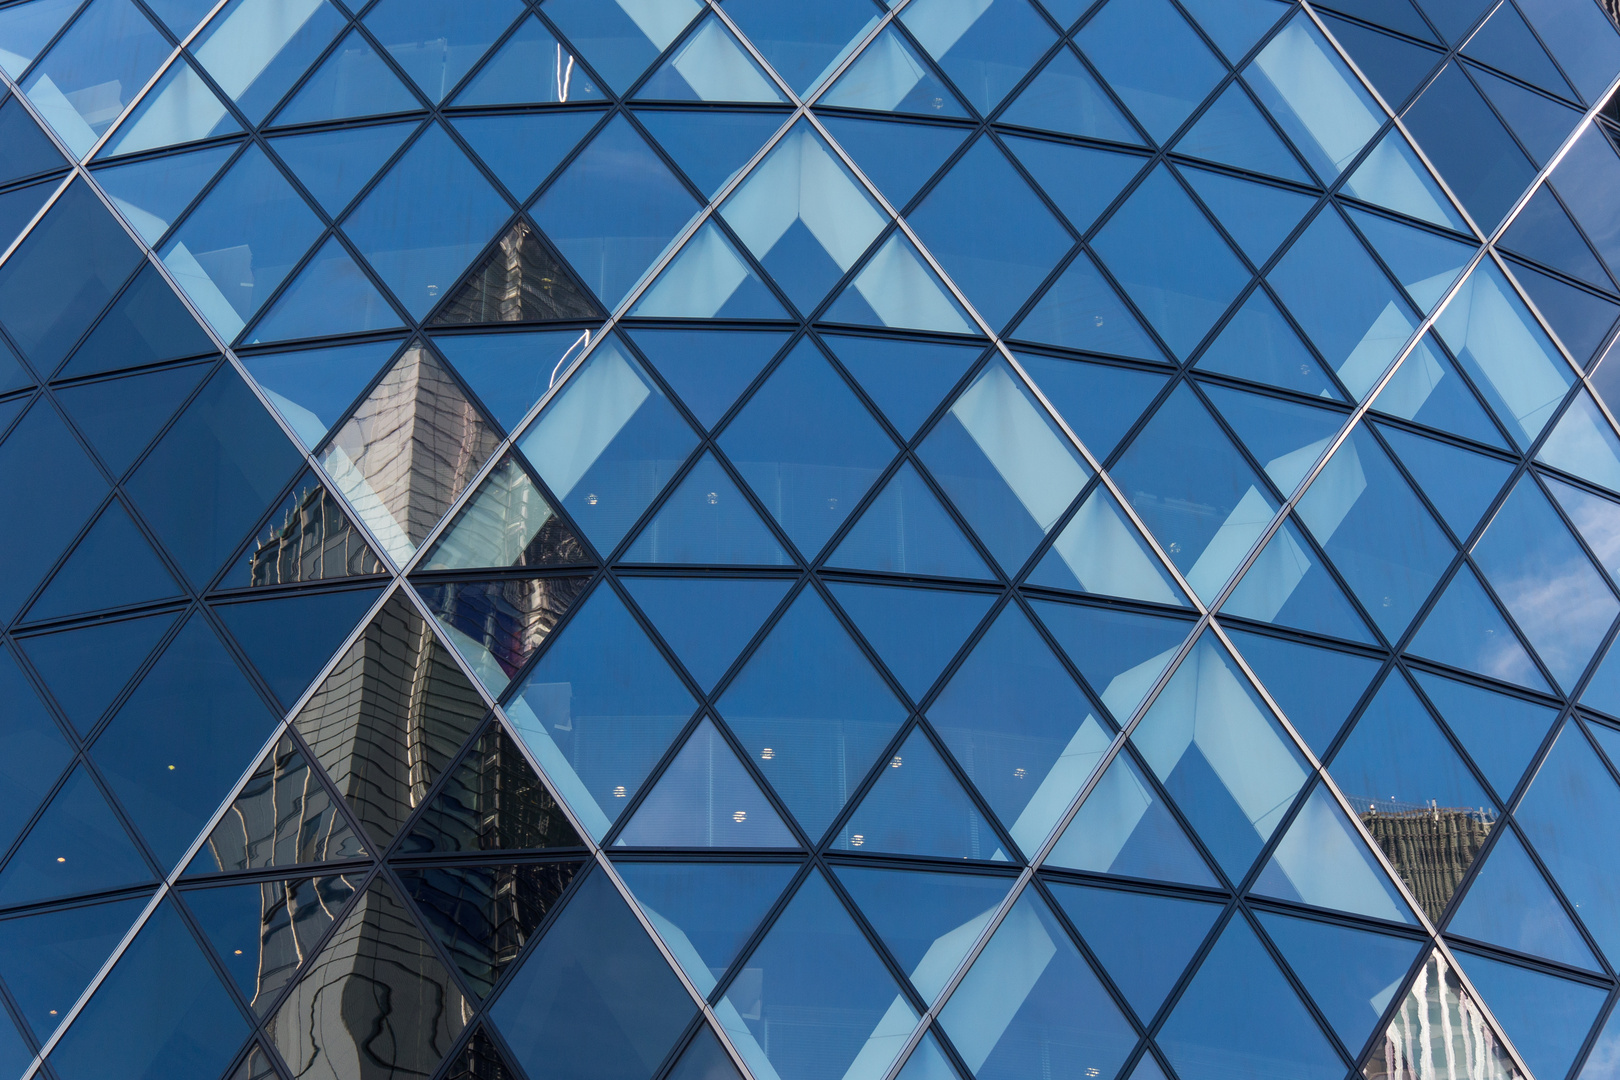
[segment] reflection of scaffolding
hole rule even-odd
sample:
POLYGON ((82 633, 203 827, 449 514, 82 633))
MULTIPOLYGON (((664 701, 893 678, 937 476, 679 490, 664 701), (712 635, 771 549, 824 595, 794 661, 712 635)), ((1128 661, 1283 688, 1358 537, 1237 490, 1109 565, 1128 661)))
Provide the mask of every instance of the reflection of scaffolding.
POLYGON ((1436 922, 1487 840, 1497 816, 1493 808, 1453 808, 1350 797, 1352 806, 1368 808, 1358 814, 1363 824, 1387 856, 1429 918, 1436 922))
POLYGON ((1474 1002, 1466 995, 1455 972, 1441 955, 1435 952, 1418 976, 1410 992, 1385 1033, 1382 1046, 1374 1050, 1363 1071, 1367 1080, 1521 1080, 1523 1074, 1515 1067, 1474 1002))

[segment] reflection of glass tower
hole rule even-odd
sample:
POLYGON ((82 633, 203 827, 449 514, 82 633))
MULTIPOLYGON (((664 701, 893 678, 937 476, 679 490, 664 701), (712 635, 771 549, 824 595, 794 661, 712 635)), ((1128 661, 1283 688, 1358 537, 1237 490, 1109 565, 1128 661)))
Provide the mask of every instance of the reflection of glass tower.
POLYGON ((23 508, 0 534, 0 1080, 1613 1080, 1620 1071, 1620 37, 1607 0, 0 0, 0 505, 23 508))

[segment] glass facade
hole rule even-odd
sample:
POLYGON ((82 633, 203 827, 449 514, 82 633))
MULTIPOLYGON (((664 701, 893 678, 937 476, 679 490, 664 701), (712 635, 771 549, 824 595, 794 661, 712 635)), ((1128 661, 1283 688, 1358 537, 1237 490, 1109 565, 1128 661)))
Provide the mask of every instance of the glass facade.
POLYGON ((0 1080, 1528 1080, 1615 1080, 1620 1067, 1620 32, 1595 0, 276 0, 28 0, 0 5, 0 837, 0 1080))

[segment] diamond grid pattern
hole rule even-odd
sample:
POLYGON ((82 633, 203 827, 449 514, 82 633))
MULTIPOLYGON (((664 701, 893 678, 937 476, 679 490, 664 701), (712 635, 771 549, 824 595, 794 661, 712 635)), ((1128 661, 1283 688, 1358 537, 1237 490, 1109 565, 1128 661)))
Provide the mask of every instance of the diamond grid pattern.
POLYGON ((201 11, 96 0, 73 20, 36 0, 0 10, 17 146, 15 236, 52 183, 62 188, 0 269, 0 481, 49 513, 11 547, 0 683, 28 768, 10 786, 0 932, 65 911, 106 912, 63 932, 79 957, 49 986, 0 944, 8 1069, 44 1050, 57 1076, 92 1075, 114 1045, 135 1074, 248 1076, 339 1075, 361 1028, 391 1032, 381 1065, 418 1076, 514 1075, 578 1057, 631 1080, 692 1074, 1023 1076, 1037 1059, 1079 1074, 1404 1075, 1438 1053, 1415 1017, 1446 1009, 1486 1076, 1601 1075, 1603 1040, 1578 1064, 1612 982, 1607 833, 1620 815, 1610 667, 1620 455, 1599 360, 1612 330, 1613 240, 1599 193, 1620 167, 1600 118, 1503 237, 1524 262, 1474 253, 1581 114, 1620 69, 1620 38, 1578 0, 1484 11, 1330 12, 1252 0, 1238 13, 1167 0, 878 7, 850 0, 809 21, 756 4, 513 3, 454 17, 387 0, 354 19, 329 2, 263 24, 266 3, 236 0, 164 65, 201 11), (1325 704, 1291 651, 1386 667, 1325 704), (130 1032, 120 1004, 160 977, 186 985, 189 1004, 130 1032), (53 1033, 157 881, 165 884, 74 1022, 53 1033), (122 65, 164 73, 139 101, 82 93, 122 65), (356 993, 401 1003, 323 1031, 305 1024, 356 993), (90 176, 142 242, 132 245, 83 179, 61 177, 60 152, 94 159, 90 176), (157 151, 196 172, 153 178, 110 158, 157 151), (1344 61, 1405 117, 1441 187, 1344 61), (1473 135, 1426 127, 1422 117, 1467 99, 1473 135), (1169 904, 1217 913, 1173 941, 1169 904), (968 973, 924 1032, 913 1028, 958 967, 968 973), (863 884, 871 855, 887 856, 888 888, 863 884), (176 1050, 185 1015, 220 1018, 176 1050), (955 133, 921 156, 905 131, 955 133), (718 320, 701 335, 638 319, 718 320), (1552 1024, 1526 996, 1570 1001, 1552 1024), (1177 54, 1173 87, 1142 74, 1177 54))

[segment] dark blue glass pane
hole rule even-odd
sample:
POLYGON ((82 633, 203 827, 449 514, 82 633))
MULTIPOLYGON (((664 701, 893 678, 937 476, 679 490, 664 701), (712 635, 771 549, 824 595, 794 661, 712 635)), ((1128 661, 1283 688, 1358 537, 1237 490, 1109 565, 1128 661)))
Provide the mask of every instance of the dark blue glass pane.
POLYGON ((718 709, 790 809, 813 837, 820 836, 873 764, 878 752, 899 729, 905 711, 814 590, 806 590, 796 599, 718 702, 718 709))
POLYGON ((1342 396, 1319 362, 1284 319, 1275 303, 1263 289, 1256 289, 1204 353, 1196 366, 1200 369, 1335 400, 1342 396))
POLYGON ((911 573, 985 580, 993 574, 909 461, 896 473, 829 559, 829 565, 883 572, 911 573))
POLYGON ((1162 350, 1102 276, 1091 256, 1082 250, 1010 335, 1024 340, 1079 350, 1163 362, 1166 358, 1162 350))
POLYGON ((1318 756, 1325 753, 1345 719, 1379 669, 1379 662, 1366 657, 1327 650, 1300 642, 1228 628, 1229 636, 1295 729, 1318 756))
POLYGON ((587 342, 585 332, 574 330, 490 334, 438 336, 433 341, 500 424, 509 431, 515 428, 533 405, 546 392, 562 366, 587 342))
POLYGON ((313 448, 345 417, 359 392, 371 382, 397 348, 398 342, 387 341, 277 353, 254 353, 242 358, 244 366, 308 448, 313 448))
POLYGON ((1224 77, 1225 69, 1168 0, 1112 0, 1099 14, 1090 18, 1075 41, 1156 141, 1165 142, 1224 77))
POLYGON ((791 560, 730 478, 707 451, 625 553, 625 562, 643 563, 788 565, 791 560))
POLYGON ((279 113, 273 118, 277 125, 299 124, 412 111, 422 108, 420 101, 357 32, 351 31, 279 113))
POLYGON ((1478 578, 1470 567, 1463 565, 1436 602, 1409 646, 1413 654, 1493 678, 1546 692, 1550 689, 1521 642, 1485 592, 1478 578))
POLYGON ((924 0, 901 11, 901 22, 934 58, 980 112, 989 115, 1046 50, 1052 40, 1050 29, 1026 0, 996 0, 964 10, 941 0, 924 0))
POLYGON ((668 940, 687 944, 675 953, 685 972, 705 995, 712 990, 796 872, 797 863, 665 863, 624 860, 614 864, 643 911, 668 940))
POLYGON ((502 0, 469 8, 448 9, 415 0, 385 0, 366 13, 365 24, 422 91, 433 103, 442 100, 524 8, 515 0, 502 0))
POLYGON ((1120 440, 1163 386, 1166 377, 1157 373, 1085 362, 1064 360, 1033 354, 1019 354, 1018 360, 1063 419, 1098 460, 1106 460, 1120 440))
POLYGON ((1470 64, 1465 66, 1536 164, 1542 166, 1546 165, 1579 120, 1578 111, 1508 80, 1470 64))
POLYGON ((5 796, 0 805, 0 837, 9 842, 40 803, 69 760, 70 754, 65 740, 19 668, 13 650, 0 648, 0 707, 8 721, 0 748, 0 773, 5 783, 5 796))
POLYGON ((1138 156, 1113 153, 1071 144, 1008 135, 1005 141, 1019 161, 1030 171, 1036 182, 1051 198, 1077 231, 1086 231, 1144 165, 1144 159, 1138 156))
POLYGON ((898 752, 879 773, 875 783, 835 839, 834 848, 865 853, 931 856, 940 858, 1008 861, 998 837, 921 728, 912 730, 898 752))
POLYGON ((722 578, 655 578, 622 578, 626 588, 702 688, 712 689, 785 595, 792 582, 786 579, 742 580, 722 578))
POLYGON ((616 846, 708 848, 798 848, 797 840, 715 726, 706 717, 677 754, 614 842, 616 846))
POLYGON ((1514 264, 1513 272, 1533 302, 1577 363, 1584 368, 1588 367, 1606 341, 1620 312, 1620 307, 1610 300, 1574 287, 1531 268, 1514 264))
POLYGON ((632 339, 705 427, 713 427, 787 340, 786 332, 639 329, 632 334, 632 339))
POLYGON ((1513 469, 1506 462, 1395 428, 1380 426, 1380 431, 1457 537, 1464 540, 1470 537, 1482 514, 1504 485, 1513 469))
POLYGON ((588 874, 563 912, 514 975, 490 1013, 520 1063, 532 1072, 587 1075, 607 1080, 648 1080, 695 1012, 695 1005, 603 873, 588 874))
POLYGON ((1002 114, 1000 119, 1006 123, 1062 133, 1138 145, 1143 143, 1135 128, 1070 49, 1062 48, 1047 64, 1002 114))
POLYGON ((1200 199, 1256 266, 1263 265, 1315 204, 1315 197, 1277 187, 1253 183, 1206 170, 1188 168, 1181 173, 1191 184, 1200 199))
POLYGON ((519 202, 524 202, 597 123, 602 114, 592 111, 566 111, 553 113, 512 113, 494 116, 464 116, 455 118, 452 125, 469 143, 474 153, 519 202))
MULTIPOLYGON (((19 179, 62 168, 68 164, 53 143, 32 119, 18 100, 10 99, 0 106, 0 147, 0 181, 9 184, 19 179)), ((35 209, 42 205, 45 191, 41 191, 35 209)), ((20 227, 12 231, 11 236, 15 236, 20 227)))
POLYGON ((58 400, 114 475, 122 475, 208 371, 203 365, 188 365, 120 379, 80 384, 56 390, 58 400))
POLYGON ((1275 0, 1184 0, 1183 6, 1235 65, 1286 11, 1285 6, 1275 0))
POLYGON ((1470 37, 1463 50, 1465 55, 1554 94, 1573 99, 1573 93, 1516 8, 1509 4, 1497 9, 1482 28, 1470 37))
POLYGON ((917 341, 828 335, 824 341, 904 439, 911 438, 940 402, 947 390, 956 384, 981 351, 980 347, 917 341))
MULTIPOLYGON (((176 621, 171 612, 134 619, 97 622, 64 631, 18 639, 23 652, 46 685, 53 699, 80 733, 89 733, 176 621)), ((34 777, 34 786, 46 782, 51 771, 47 769, 43 775, 34 777)), ((19 707, 19 717, 26 715, 19 707)))
POLYGON ((267 508, 300 460, 294 449, 232 369, 222 367, 154 448, 126 485, 142 513, 191 581, 204 584, 267 508))
POLYGON ((391 124, 280 137, 271 142, 273 149, 290 166, 297 177, 330 215, 337 216, 387 160, 391 158, 414 129, 413 124, 391 124))
POLYGON ((1181 1074, 1199 1076, 1221 1068, 1257 1080, 1338 1080, 1344 1066, 1240 914, 1230 922, 1157 1037, 1159 1046, 1181 1074))
POLYGON ((1516 833, 1505 828, 1446 930, 1450 933, 1594 971, 1600 966, 1574 922, 1528 855, 1516 833))
POLYGON ((214 609, 284 708, 293 704, 378 597, 379 590, 375 589, 310 592, 263 601, 219 605, 214 609), (300 632, 293 637, 286 633, 288 626, 297 626, 300 632))
POLYGON ((1162 672, 1192 627, 1185 620, 1146 615, 1119 609, 1042 601, 1035 601, 1036 612, 1121 727, 1128 722, 1158 675, 1162 672))
POLYGON ((1606 990, 1474 954, 1461 954, 1458 959, 1482 998, 1535 1076, 1566 1076, 1605 1002, 1606 990))
POLYGON ((1257 915, 1267 935, 1271 937, 1346 1047, 1361 1048, 1420 952, 1421 944, 1415 940, 1377 934, 1344 926, 1262 912, 1257 915))
POLYGON ((30 620, 40 620, 167 599, 178 595, 182 590, 132 520, 121 502, 114 501, 104 510, 27 612, 30 620))
POLYGON ((1222 911, 1219 905, 1153 894, 1065 884, 1051 883, 1052 893, 1139 1017, 1152 1019, 1222 911))
POLYGON ((200 614, 193 616, 97 739, 93 753, 116 794, 165 866, 174 862, 249 763, 275 721, 200 614))
POLYGON ((836 582, 830 586, 835 598, 914 701, 920 701, 990 607, 994 596, 984 593, 964 593, 934 589, 912 589, 836 582))
POLYGON ((801 6, 762 0, 731 0, 728 12, 749 39, 795 92, 803 96, 819 84, 862 34, 876 22, 881 12, 866 0, 831 0, 823 4, 801 6))
POLYGON ((44 1039, 53 1032, 145 906, 146 898, 139 896, 95 905, 68 908, 0 922, 0 974, 37 1039, 44 1039))
POLYGON ((702 1025, 666 1076, 667 1080, 741 1080, 741 1076, 730 1056, 709 1027, 702 1025))
POLYGON ((276 301, 255 324, 245 343, 270 342, 394 328, 401 325, 400 317, 336 237, 328 237, 276 301))
POLYGON ((1432 49, 1341 19, 1325 15, 1324 20, 1329 29, 1389 105, 1398 111, 1425 78, 1441 60, 1441 54, 1432 49))
POLYGON ((1610 23, 1592 16, 1591 12, 1544 0, 1526 0, 1521 6, 1532 24, 1587 101, 1594 101, 1612 81, 1614 71, 1620 64, 1620 39, 1610 23))
POLYGON ((7 530, 0 540, 0 562, 9 568, 0 581, 0 617, 10 619, 50 566, 60 557, 65 547, 106 493, 106 485, 82 448, 48 403, 40 400, 17 423, 0 449, 0 504, 28 508, 28 528, 7 530))
POLYGON ((1534 176, 1536 170, 1458 67, 1452 64, 1434 80, 1404 118, 1412 133, 1456 195, 1483 229, 1494 227, 1534 176))
POLYGON ((51 1055, 51 1065, 64 1080, 87 1080, 104 1075, 108 1061, 118 1060, 122 1074, 134 1080, 158 1080, 181 1076, 214 1076, 222 1071, 250 1031, 174 906, 166 903, 152 916, 51 1055))
MULTIPOLYGON (((647 109, 635 111, 637 118, 706 197, 711 197, 752 158, 784 121, 786 113, 761 111, 736 112, 716 109, 688 110, 647 109)), ((560 117, 579 116, 584 114, 562 113, 560 117)))
POLYGON ((1241 84, 1233 84, 1224 91, 1175 146, 1177 152, 1206 160, 1301 183, 1311 183, 1310 177, 1286 144, 1244 91, 1241 84))
POLYGON ((75 351, 60 373, 62 378, 83 376, 210 353, 215 347, 155 268, 148 264, 140 272, 75 351))
POLYGON ((852 158, 866 176, 897 210, 906 206, 921 187, 958 148, 970 132, 960 127, 827 115, 821 118, 832 137, 852 158))
POLYGON ((1576 222, 1584 228, 1587 236, 1612 271, 1620 270, 1620 217, 1606 197, 1620 172, 1620 160, 1615 149, 1595 128, 1581 136, 1555 171, 1556 189, 1576 222))
POLYGON ((115 890, 152 882, 153 876, 148 865, 116 817, 88 771, 81 765, 71 773, 9 860, 0 879, 0 906, 10 907, 78 894, 115 890))

